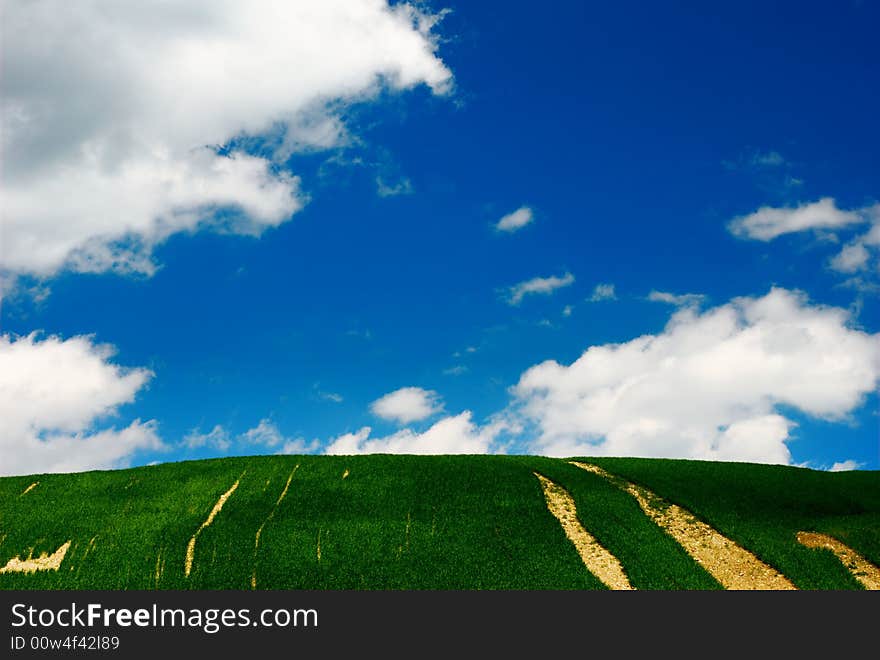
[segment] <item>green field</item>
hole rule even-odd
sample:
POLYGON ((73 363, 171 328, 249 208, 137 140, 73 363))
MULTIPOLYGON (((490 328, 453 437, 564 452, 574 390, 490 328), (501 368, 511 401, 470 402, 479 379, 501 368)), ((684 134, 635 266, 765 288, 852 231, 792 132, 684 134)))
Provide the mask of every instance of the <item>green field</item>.
MULTIPOLYGON (((547 508, 536 471, 565 488, 573 496, 581 525, 619 560, 633 587, 640 589, 718 589, 721 585, 640 509, 637 501, 605 479, 557 459, 527 456, 371 456, 285 456, 234 458, 164 464, 126 470, 0 478, 0 568, 15 558, 49 556, 70 540, 71 544, 58 570, 0 573, 1 589, 252 589, 304 589, 601 589, 605 586, 585 568, 576 550, 547 508), (239 482, 211 523, 203 527, 218 499, 239 482), (191 572, 186 574, 187 547, 196 533, 191 572)), ((728 463, 635 459, 586 459, 683 507, 784 574, 800 589, 858 589, 863 588, 829 550, 806 549, 795 541, 800 530, 830 534, 880 566, 880 472, 825 473, 799 468, 728 463)))

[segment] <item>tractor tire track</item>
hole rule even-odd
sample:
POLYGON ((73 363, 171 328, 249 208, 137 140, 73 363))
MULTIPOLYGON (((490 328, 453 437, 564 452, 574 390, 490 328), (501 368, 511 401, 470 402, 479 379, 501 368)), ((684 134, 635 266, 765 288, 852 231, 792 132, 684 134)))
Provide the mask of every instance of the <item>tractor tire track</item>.
POLYGON ((660 527, 677 541, 691 557, 707 570, 726 590, 796 590, 793 583, 775 569, 707 524, 697 519, 693 514, 681 507, 665 500, 647 489, 614 476, 596 465, 572 461, 571 464, 605 478, 634 497, 644 512, 660 527))
POLYGON ((198 536, 210 525, 222 509, 225 503, 237 488, 244 473, 242 473, 238 480, 221 496, 215 504, 208 517, 202 524, 191 538, 188 544, 186 552, 185 568, 184 572, 186 577, 190 575, 194 559, 195 547, 198 536))
POLYGON ((287 493, 293 477, 299 467, 298 463, 292 470, 280 495, 276 501, 272 509, 258 529, 255 536, 253 559, 253 568, 251 580, 251 588, 256 590, 257 580, 257 566, 256 562, 259 549, 260 541, 262 532, 267 523, 272 519, 279 506, 285 497, 287 493))
POLYGON ((858 553, 833 537, 819 533, 802 531, 797 533, 796 538, 799 543, 809 548, 826 549, 834 553, 848 571, 868 590, 880 590, 880 568, 874 565, 858 553))
POLYGON ((541 484, 548 509, 560 523, 567 537, 574 545, 584 564, 591 573, 611 590, 633 590, 617 558, 605 549, 581 524, 577 517, 576 507, 573 498, 565 489, 543 476, 534 472, 541 484))

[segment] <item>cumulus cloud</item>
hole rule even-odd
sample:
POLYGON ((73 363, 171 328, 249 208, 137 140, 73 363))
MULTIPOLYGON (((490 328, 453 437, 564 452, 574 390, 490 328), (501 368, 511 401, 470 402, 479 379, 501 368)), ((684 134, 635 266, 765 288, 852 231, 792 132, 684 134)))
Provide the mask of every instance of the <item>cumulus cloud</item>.
POLYGON ((543 294, 548 295, 561 288, 566 287, 574 283, 575 279, 571 273, 566 273, 561 277, 552 276, 548 277, 538 277, 525 281, 519 283, 509 288, 508 295, 508 303, 515 306, 520 304, 526 295, 537 294, 543 294))
POLYGON ((824 198, 818 201, 793 208, 779 208, 763 207, 754 213, 734 219, 728 225, 729 231, 738 236, 764 241, 769 241, 783 234, 814 230, 823 230, 831 233, 831 237, 837 242, 837 235, 832 232, 863 224, 869 224, 869 229, 847 242, 844 246, 829 262, 830 268, 841 273, 853 274, 867 272, 874 278, 880 270, 880 203, 851 210, 840 210, 832 198, 824 198))
POLYGON ((863 464, 852 459, 848 459, 840 462, 835 462, 829 469, 830 472, 837 472, 857 470, 863 466, 863 464))
POLYGON ((404 387, 387 394, 373 402, 370 407, 372 413, 381 418, 406 424, 411 422, 424 420, 443 410, 442 401, 437 392, 417 387, 404 387))
POLYGON ((866 210, 872 221, 870 229, 850 242, 832 259, 830 264, 833 269, 843 273, 854 273, 862 271, 872 271, 876 275, 880 268, 880 203, 866 210))
POLYGON ((343 455, 374 453, 409 454, 483 454, 490 453, 499 434, 506 426, 501 422, 492 423, 481 427, 474 423, 471 411, 465 411, 457 415, 445 417, 436 422, 427 430, 421 433, 406 428, 386 437, 371 438, 371 427, 364 427, 355 433, 344 434, 332 440, 324 453, 343 455))
POLYGON ((185 3, 96 1, 90 2, 5 2, 1 85, 4 239, 0 271, 46 278, 64 268, 92 272, 116 271, 149 274, 154 271, 153 248, 174 233, 211 229, 255 236, 288 220, 306 201, 298 178, 279 166, 292 152, 336 147, 352 139, 342 118, 345 105, 374 99, 383 89, 402 90, 423 84, 440 95, 451 88, 451 73, 437 55, 437 43, 432 31, 438 17, 404 2, 392 5, 380 0, 253 0, 195 0, 185 3), (260 155, 248 149, 259 136, 260 155))
POLYGON ((648 301, 665 303, 673 305, 677 307, 690 306, 699 306, 706 298, 701 294, 675 294, 668 292, 653 290, 648 295, 648 301))
POLYGON ((533 222, 534 216, 532 209, 526 206, 522 206, 516 210, 504 216, 495 224, 495 230, 508 233, 514 232, 533 222))
POLYGON ((831 230, 863 222, 866 209, 861 209, 846 211, 838 208, 833 198, 826 197, 812 203, 802 204, 796 207, 762 207, 753 213, 735 218, 727 225, 733 235, 767 242, 783 234, 810 230, 831 230))
POLYGON ((231 439, 227 430, 220 425, 215 425, 213 429, 207 433, 203 433, 197 428, 190 431, 184 438, 183 443, 190 449, 196 449, 208 446, 224 451, 228 450, 232 443, 231 439))
POLYGON ((284 442, 285 438, 276 425, 271 420, 263 418, 256 426, 248 430, 239 437, 245 443, 253 445, 262 445, 268 447, 276 447, 284 442))
POLYGON ((597 284, 594 289, 591 295, 587 300, 590 302, 597 302, 611 300, 616 300, 615 284, 605 283, 603 284, 597 284))
POLYGON ((301 437, 293 438, 284 435, 275 423, 267 418, 263 418, 257 425, 233 437, 222 425, 216 425, 209 433, 203 433, 197 428, 188 433, 183 442, 188 449, 198 449, 205 446, 226 454, 234 447, 237 452, 244 453, 252 453, 255 448, 261 448, 273 450, 277 454, 307 453, 312 452, 318 447, 318 441, 314 440, 310 442, 301 437))
POLYGON ((25 337, 0 336, 0 473, 7 475, 126 467, 135 453, 142 450, 162 450, 164 446, 159 437, 156 422, 135 420, 121 429, 101 423, 116 413, 121 406, 131 402, 153 375, 149 370, 121 367, 110 361, 114 354, 112 347, 97 344, 89 337, 79 336, 67 339, 56 337, 39 338, 33 334, 25 337))
POLYGON ((530 450, 553 455, 625 455, 790 463, 788 442, 794 422, 784 415, 783 405, 819 419, 842 420, 876 388, 880 377, 880 334, 871 335, 852 327, 848 310, 812 304, 801 293, 775 288, 761 298, 738 298, 702 313, 690 306, 676 311, 661 334, 641 336, 624 343, 592 346, 569 366, 550 360, 526 370, 513 390, 515 401, 511 410, 534 428, 538 437, 530 450))

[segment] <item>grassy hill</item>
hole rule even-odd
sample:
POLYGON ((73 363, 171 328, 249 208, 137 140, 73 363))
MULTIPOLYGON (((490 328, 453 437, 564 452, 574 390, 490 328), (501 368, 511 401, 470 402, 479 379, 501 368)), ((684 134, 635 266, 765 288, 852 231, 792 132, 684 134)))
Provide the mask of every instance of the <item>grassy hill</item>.
MULTIPOLYGON (((636 499, 613 482, 561 460, 527 456, 372 456, 285 456, 234 458, 166 464, 127 470, 0 478, 0 566, 55 553, 69 542, 58 570, 0 571, 0 589, 494 589, 601 589, 605 587, 586 567, 558 521, 548 510, 537 472, 564 488, 573 498, 581 526, 617 559, 635 589, 719 589, 722 585, 641 509, 636 499)), ((862 586, 831 551, 804 547, 795 539, 799 530, 831 534, 875 565, 880 565, 880 472, 825 473, 799 468, 708 462, 610 458, 582 459, 685 508, 786 576, 799 589, 858 589, 862 586)))

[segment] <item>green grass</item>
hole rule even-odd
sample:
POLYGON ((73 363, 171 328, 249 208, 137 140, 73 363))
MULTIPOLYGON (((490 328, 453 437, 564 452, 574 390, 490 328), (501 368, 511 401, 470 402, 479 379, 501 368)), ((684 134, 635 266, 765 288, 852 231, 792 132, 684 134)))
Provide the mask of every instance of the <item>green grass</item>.
MULTIPOLYGON (((52 553, 68 540, 73 541, 59 571, 0 574, 0 589, 249 589, 255 569, 259 589, 600 589, 604 586, 587 571, 556 519, 548 512, 535 471, 564 486, 574 498, 582 525, 620 560, 633 586, 639 589, 718 589, 719 584, 643 513, 633 498, 603 479, 558 459, 524 456, 373 456, 346 457, 288 456, 234 458, 166 464, 129 470, 0 478, 0 568, 12 557, 52 553), (187 544, 219 498, 240 478, 239 486, 212 524, 199 533, 191 575, 184 573, 187 544), (298 464, 285 499, 275 507, 287 479, 298 464), (41 482, 31 493, 20 495, 34 481, 41 482), (255 552, 255 535, 262 525, 259 549, 255 552)), ((804 469, 736 464, 630 459, 590 459, 616 474, 639 483, 689 509, 781 571, 803 589, 856 589, 861 587, 829 552, 805 549, 793 539, 800 529, 829 533, 880 564, 880 472, 825 474, 804 469)))

